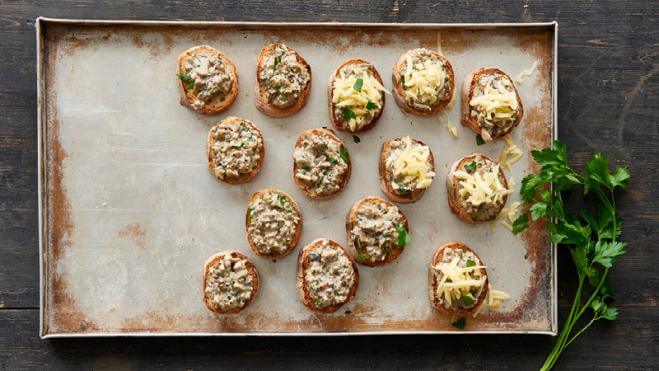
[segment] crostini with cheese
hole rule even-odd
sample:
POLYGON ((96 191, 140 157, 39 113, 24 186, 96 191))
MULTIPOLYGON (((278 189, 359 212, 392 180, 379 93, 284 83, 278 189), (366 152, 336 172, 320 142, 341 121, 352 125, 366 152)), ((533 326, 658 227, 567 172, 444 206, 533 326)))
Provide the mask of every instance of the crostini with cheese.
POLYGON ((207 45, 200 45, 187 50, 179 55, 177 65, 178 84, 181 95, 181 104, 185 105, 198 112, 205 114, 217 114, 227 109, 234 103, 238 93, 238 76, 236 66, 230 58, 218 50, 207 45))
POLYGON ((478 70, 468 75, 465 80, 462 92, 461 106, 462 116, 461 123, 476 133, 480 135, 483 140, 487 142, 504 136, 513 130, 521 121, 524 113, 521 98, 515 85, 510 77, 498 68, 492 67, 487 67, 478 70))
POLYGON ((438 52, 424 48, 418 48, 407 51, 401 55, 393 68, 392 78, 393 82, 393 93, 397 104, 405 112, 417 115, 426 116, 434 114, 445 108, 451 102, 454 92, 455 83, 453 69, 448 59, 438 52))
POLYGON ((284 256, 294 250, 298 243, 302 230, 302 215, 299 207, 292 197, 280 190, 274 189, 264 189, 254 193, 248 205, 245 220, 248 242, 251 249, 258 255, 275 260, 284 256))
POLYGON ((305 106, 311 90, 311 68, 304 58, 296 51, 281 43, 274 43, 263 48, 257 60, 257 80, 255 85, 256 107, 263 113, 271 117, 282 118, 290 116, 298 112, 305 106))
POLYGON ((254 300, 257 295, 259 287, 259 277, 255 266, 246 256, 238 252, 221 252, 212 256, 205 262, 204 269, 204 301, 209 310, 221 314, 231 314, 240 312, 249 306, 254 300))
POLYGON ((432 183, 435 176, 434 158, 431 149, 420 141, 405 136, 388 140, 382 146, 379 161, 380 186, 383 192, 391 201, 402 203, 411 203, 419 200, 432 183))
POLYGON ((300 300, 309 308, 314 311, 324 313, 331 313, 336 311, 354 297, 357 291, 359 283, 359 274, 357 266, 351 256, 335 241, 328 239, 316 239, 301 250, 299 257, 297 271, 297 287, 300 300))
POLYGON ((261 132, 251 121, 237 117, 227 117, 210 129, 207 144, 207 155, 208 167, 212 174, 220 180, 230 184, 240 184, 248 182, 257 175, 262 167, 265 156, 265 149, 264 142, 261 132))
POLYGON ((484 154, 474 154, 464 157, 453 163, 446 178, 449 206, 453 213, 466 222, 471 224, 492 221, 497 217, 506 204, 508 196, 513 191, 508 188, 506 176, 498 163, 484 154))
POLYGON ((328 98, 330 117, 333 124, 338 130, 356 133, 364 131, 373 127, 382 114, 385 102, 385 89, 380 75, 374 65, 362 59, 351 59, 342 63, 330 77, 328 89, 328 98))

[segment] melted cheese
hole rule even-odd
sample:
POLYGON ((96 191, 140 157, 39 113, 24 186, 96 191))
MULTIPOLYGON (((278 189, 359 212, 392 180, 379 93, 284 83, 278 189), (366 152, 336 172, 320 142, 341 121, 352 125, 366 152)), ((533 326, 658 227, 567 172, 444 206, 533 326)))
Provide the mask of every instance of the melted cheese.
POLYGON ((501 150, 499 156, 499 163, 510 172, 512 170, 511 165, 516 162, 521 158, 523 154, 521 150, 512 142, 512 139, 509 134, 503 137, 506 144, 501 150))
POLYGON ((486 172, 482 175, 477 172, 471 174, 461 170, 454 171, 454 176, 459 180, 459 184, 463 187, 459 191, 461 198, 475 206, 483 204, 492 204, 497 202, 506 195, 513 191, 504 187, 499 178, 499 165, 495 165, 494 169, 490 172, 486 172))
POLYGON ((434 178, 435 174, 432 170, 430 162, 430 152, 429 147, 412 142, 410 135, 402 138, 404 144, 403 148, 395 151, 387 158, 386 163, 387 167, 393 164, 393 172, 394 178, 398 179, 402 178, 406 181, 416 184, 416 189, 425 189, 430 186, 434 178))
POLYGON ((447 76, 441 63, 437 60, 428 59, 422 62, 413 63, 412 57, 409 52, 406 56, 406 67, 403 73, 404 79, 404 89, 403 94, 407 100, 412 100, 416 108, 427 110, 431 110, 430 104, 434 104, 437 100, 437 89, 444 87, 447 76), (428 104, 420 103, 427 102, 428 104))
MULTIPOLYGON (((469 267, 462 267, 458 265, 460 258, 454 255, 450 262, 441 262, 435 265, 435 270, 442 273, 442 278, 438 281, 436 289, 437 296, 441 299, 450 307, 454 301, 461 300, 463 296, 470 295, 473 289, 480 292, 487 278, 485 275, 477 276, 475 273, 486 267, 479 264, 469 267)), ((474 302, 478 299, 474 297, 474 302)))
POLYGON ((535 70, 537 66, 537 61, 535 61, 531 67, 523 70, 515 77, 515 81, 520 84, 522 84, 526 78, 532 75, 535 70))
POLYGON ((364 71, 361 76, 351 75, 345 76, 339 73, 334 82, 332 97, 332 103, 338 107, 348 107, 354 112, 357 118, 351 118, 348 123, 352 132, 360 127, 369 111, 366 107, 370 101, 377 106, 376 110, 381 110, 382 91, 388 93, 379 81, 371 74, 364 71), (360 90, 353 89, 358 78, 362 80, 362 86, 360 90))

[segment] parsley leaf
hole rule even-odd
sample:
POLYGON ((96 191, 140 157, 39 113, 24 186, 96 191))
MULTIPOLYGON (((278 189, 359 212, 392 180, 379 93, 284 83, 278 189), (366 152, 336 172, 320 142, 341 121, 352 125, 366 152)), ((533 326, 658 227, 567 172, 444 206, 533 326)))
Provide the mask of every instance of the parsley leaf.
POLYGON ((177 73, 176 75, 180 80, 186 84, 187 91, 188 90, 193 90, 195 86, 195 82, 193 78, 192 78, 186 73, 187 74, 183 74, 177 73))
POLYGON ((282 195, 277 194, 277 198, 280 206, 284 209, 287 202, 287 200, 282 195))
POLYGON ((471 267, 475 266, 475 262, 471 260, 467 260, 466 263, 466 267, 471 267))
POLYGON ((345 121, 349 121, 351 119, 356 119, 357 116, 356 115, 354 111, 349 108, 345 107, 342 107, 341 109, 343 118, 345 121))
POLYGON ((396 231, 398 232, 398 237, 397 242, 398 246, 402 248, 411 242, 411 238, 403 225, 400 225, 396 227, 396 231))
POLYGON ((365 108, 368 110, 373 110, 377 108, 379 108, 377 107, 379 106, 374 103, 370 101, 369 100, 365 108))
POLYGON ((466 294, 461 296, 462 301, 465 306, 470 306, 474 304, 474 298, 470 295, 472 294, 466 294))
POLYGON ((460 318, 453 322, 452 325, 454 327, 458 329, 462 330, 465 328, 466 324, 466 318, 464 317, 460 317, 460 318))
POLYGON ((340 147, 340 156, 346 164, 347 162, 348 164, 348 153, 344 146, 342 144, 340 147))
POLYGON ((485 144, 485 142, 480 134, 477 134, 476 137, 476 144, 480 146, 481 145, 485 144))
POLYGON ((525 214, 521 214, 521 215, 517 217, 515 221, 513 222, 512 231, 515 235, 519 233, 528 227, 528 216, 525 214))
POLYGON ((331 157, 327 160, 332 164, 337 164, 338 162, 338 161, 335 157, 331 157))
POLYGON ((276 55, 278 56, 275 56, 274 60, 274 64, 273 68, 276 68, 277 65, 281 63, 281 55, 276 55))
POLYGON ((357 91, 361 91, 361 90, 363 86, 363 79, 359 78, 358 78, 353 86, 353 89, 357 91))
POLYGON ((356 143, 360 143, 361 140, 360 137, 359 137, 355 135, 351 136, 353 137, 353 141, 356 143))
POLYGON ((477 163, 474 161, 472 161, 472 162, 464 166, 465 170, 469 173, 473 173, 476 169, 477 167, 477 163))

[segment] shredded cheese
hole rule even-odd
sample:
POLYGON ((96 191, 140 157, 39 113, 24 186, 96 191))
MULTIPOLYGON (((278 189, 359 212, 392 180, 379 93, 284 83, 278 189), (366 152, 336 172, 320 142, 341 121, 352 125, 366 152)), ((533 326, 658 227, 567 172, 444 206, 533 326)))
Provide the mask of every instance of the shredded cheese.
POLYGON ((415 184, 417 189, 425 189, 430 186, 434 178, 435 174, 432 170, 430 162, 430 149, 426 146, 413 142, 409 135, 402 138, 403 144, 403 148, 392 151, 385 161, 387 167, 393 166, 393 175, 395 179, 403 179, 404 182, 415 184))
POLYGON ((526 78, 532 75, 535 70, 537 66, 537 61, 535 61, 531 67, 523 70, 515 77, 515 81, 520 84, 522 84, 526 78))
POLYGON ((506 144, 501 150, 499 156, 499 163, 506 169, 510 172, 512 170, 511 165, 516 162, 522 157, 523 153, 512 141, 512 139, 509 134, 503 137, 506 144))
POLYGON ((518 109, 518 101, 515 91, 502 93, 494 91, 492 86, 488 85, 486 88, 486 93, 472 98, 469 103, 471 107, 477 107, 478 111, 483 112, 484 117, 488 117, 502 120, 512 118, 518 109))
POLYGON ((355 114, 356 118, 349 118, 348 125, 351 131, 359 129, 364 123, 365 118, 370 111, 365 107, 370 103, 374 104, 377 110, 382 109, 381 103, 382 99, 382 92, 388 93, 379 81, 369 72, 365 71, 360 75, 351 74, 347 75, 342 72, 336 78, 334 82, 332 97, 332 103, 336 106, 342 108, 350 108, 355 114), (361 88, 355 90, 355 85, 358 79, 362 80, 361 88))
POLYGON ((459 134, 456 127, 451 124, 450 119, 447 124, 447 129, 452 136, 457 139, 459 138, 459 134))
POLYGON ((497 163, 492 171, 486 172, 482 175, 477 172, 471 174, 462 170, 458 170, 454 172, 454 176, 459 180, 459 184, 462 186, 459 191, 461 198, 475 206, 483 204, 488 204, 497 203, 503 197, 513 191, 504 187, 499 178, 499 166, 497 163))
POLYGON ((500 307, 502 301, 511 299, 510 295, 502 291, 495 290, 490 287, 489 288, 486 302, 488 307, 492 309, 496 309, 500 307))
MULTIPOLYGON (((471 296, 473 291, 480 293, 485 283, 487 277, 481 274, 480 270, 485 267, 478 262, 470 267, 463 267, 459 265, 460 257, 456 255, 448 262, 440 262, 436 264, 434 268, 441 276, 437 284, 436 291, 437 297, 450 308, 453 303, 462 300, 466 296, 471 296)), ((474 303, 478 298, 472 297, 474 303)))
POLYGON ((412 53, 407 53, 405 57, 406 59, 406 67, 403 73, 404 80, 403 83, 404 88, 403 93, 407 101, 411 101, 413 106, 419 109, 431 111, 431 106, 437 102, 439 98, 438 93, 444 87, 447 77, 444 67, 440 60, 428 58, 424 61, 419 61, 414 64, 412 53))
POLYGON ((512 232, 512 224, 516 219, 519 213, 519 209, 522 203, 519 202, 513 202, 509 207, 503 208, 497 217, 497 219, 504 219, 499 222, 504 226, 512 232), (506 220, 503 218, 507 218, 509 220, 506 220))

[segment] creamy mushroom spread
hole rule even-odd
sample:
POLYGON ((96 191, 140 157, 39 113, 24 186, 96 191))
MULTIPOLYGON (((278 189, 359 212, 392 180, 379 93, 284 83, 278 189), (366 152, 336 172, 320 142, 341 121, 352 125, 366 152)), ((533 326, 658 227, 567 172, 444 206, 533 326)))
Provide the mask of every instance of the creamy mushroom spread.
POLYGON ((322 135, 307 133, 300 142, 300 146, 296 148, 293 156, 296 167, 295 177, 303 183, 306 189, 320 195, 329 195, 337 192, 341 189, 341 185, 347 175, 348 165, 348 152, 339 141, 326 135, 322 135))
POLYGON ((355 272, 352 263, 345 253, 341 248, 331 245, 327 240, 323 240, 320 244, 313 248, 313 250, 307 254, 306 259, 307 268, 304 277, 304 282, 310 296, 316 307, 321 308, 344 303, 348 298, 348 296, 355 282, 355 272))
POLYGON ((418 189, 426 189, 430 186, 435 175, 432 167, 430 149, 426 146, 418 142, 412 140, 408 135, 401 138, 397 138, 389 142, 389 151, 385 160, 385 166, 389 174, 391 174, 390 184, 396 194, 408 194, 418 189))
POLYGON ((430 111, 435 104, 451 99, 451 93, 450 89, 451 83, 447 68, 443 61, 439 56, 424 48, 420 48, 409 51, 405 56, 405 63, 400 78, 400 82, 403 92, 407 104, 417 109, 430 111))
POLYGON ((253 283, 253 278, 247 268, 247 260, 237 257, 233 257, 229 254, 226 255, 209 269, 209 274, 206 281, 205 291, 210 300, 210 304, 214 307, 223 311, 227 311, 242 308, 250 298, 254 290, 253 283))
POLYGON ((283 44, 275 44, 274 50, 265 57, 262 63, 258 78, 262 88, 265 90, 269 103, 274 106, 283 109, 294 105, 300 98, 303 91, 309 82, 311 77, 306 67, 298 61, 297 53, 283 44))
POLYGON ((483 289, 485 288, 485 283, 487 276, 482 274, 481 268, 485 268, 479 259, 473 252, 460 249, 449 248, 445 248, 442 255, 441 261, 434 266, 436 283, 435 290, 435 297, 445 308, 450 310, 465 309, 470 309, 476 306, 483 289))
POLYGON ((397 249, 402 249, 404 246, 404 239, 399 238, 401 234, 407 233, 404 224, 404 217, 396 206, 380 201, 369 201, 361 205, 355 212, 355 220, 350 233, 350 240, 356 250, 359 261, 372 261, 376 262, 383 261, 392 250, 397 249))
POLYGON ((196 98, 192 103, 195 108, 201 108, 212 101, 216 99, 220 101, 224 101, 231 90, 234 83, 235 77, 232 69, 222 58, 219 54, 212 55, 202 54, 188 54, 183 65, 185 73, 178 76, 183 82, 187 89, 192 91, 196 98))
POLYGON ((259 195, 250 205, 248 209, 248 232, 258 252, 264 254, 280 254, 286 251, 290 246, 291 241, 295 234, 300 222, 300 216, 287 197, 276 192, 267 192, 259 195))
POLYGON ((381 83, 374 77, 371 64, 349 64, 342 67, 335 78, 332 90, 333 116, 342 122, 346 123, 350 131, 354 132, 371 123, 377 113, 381 111, 384 101, 383 93, 385 90, 381 83))
POLYGON ((479 126, 484 129, 485 133, 482 133, 483 139, 488 140, 492 137, 501 135, 505 133, 513 126, 519 115, 519 101, 512 81, 505 75, 498 73, 491 73, 478 76, 474 87, 472 97, 469 103, 470 109, 470 116, 478 122, 479 126))
POLYGON ((215 126, 211 129, 211 148, 210 154, 212 161, 214 175, 220 179, 231 178, 238 178, 252 172, 258 165, 261 158, 260 152, 263 146, 263 141, 259 132, 251 125, 244 121, 241 121, 237 124, 233 123, 229 124, 222 124, 215 126))
POLYGON ((500 166, 496 163, 485 158, 478 156, 471 161, 464 163, 461 168, 456 170, 453 175, 457 180, 457 191, 460 203, 468 215, 475 221, 488 221, 494 219, 498 214, 506 200, 505 196, 513 192, 503 185, 500 178, 500 166))

